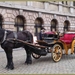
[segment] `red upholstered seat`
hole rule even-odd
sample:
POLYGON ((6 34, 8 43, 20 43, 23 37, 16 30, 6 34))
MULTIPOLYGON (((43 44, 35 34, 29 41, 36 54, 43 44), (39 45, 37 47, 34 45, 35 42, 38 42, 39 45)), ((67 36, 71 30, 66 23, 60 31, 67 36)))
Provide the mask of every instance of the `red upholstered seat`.
POLYGON ((65 34, 64 36, 59 39, 61 40, 67 44, 70 44, 72 40, 75 35, 69 34, 65 34))

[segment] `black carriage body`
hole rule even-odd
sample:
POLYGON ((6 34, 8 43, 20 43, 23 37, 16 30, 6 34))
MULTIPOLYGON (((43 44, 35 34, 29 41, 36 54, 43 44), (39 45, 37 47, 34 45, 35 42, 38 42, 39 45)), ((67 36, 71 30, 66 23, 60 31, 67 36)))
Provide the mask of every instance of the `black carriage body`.
POLYGON ((57 33, 51 32, 46 32, 42 34, 42 38, 45 42, 49 44, 50 42, 51 44, 54 40, 58 40, 58 36, 57 33))

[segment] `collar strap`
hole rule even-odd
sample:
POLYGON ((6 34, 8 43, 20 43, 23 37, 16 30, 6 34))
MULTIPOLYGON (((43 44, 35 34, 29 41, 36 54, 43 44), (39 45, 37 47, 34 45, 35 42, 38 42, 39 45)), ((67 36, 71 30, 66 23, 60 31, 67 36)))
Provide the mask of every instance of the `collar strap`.
POLYGON ((6 32, 5 30, 3 39, 1 43, 3 43, 6 39, 7 30, 6 32))

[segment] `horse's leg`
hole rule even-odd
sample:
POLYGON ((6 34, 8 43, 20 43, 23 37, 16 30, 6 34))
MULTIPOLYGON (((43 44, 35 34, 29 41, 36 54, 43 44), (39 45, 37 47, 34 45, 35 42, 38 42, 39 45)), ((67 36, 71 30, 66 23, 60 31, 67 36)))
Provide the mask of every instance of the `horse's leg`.
POLYGON ((7 63, 6 68, 8 69, 12 69, 10 70, 14 69, 13 60, 12 53, 12 49, 11 48, 8 48, 4 49, 4 50, 6 54, 7 59, 7 63))
POLYGON ((32 60, 31 55, 32 53, 28 47, 29 46, 25 46, 26 54, 27 55, 25 63, 30 64, 32 64, 32 60))

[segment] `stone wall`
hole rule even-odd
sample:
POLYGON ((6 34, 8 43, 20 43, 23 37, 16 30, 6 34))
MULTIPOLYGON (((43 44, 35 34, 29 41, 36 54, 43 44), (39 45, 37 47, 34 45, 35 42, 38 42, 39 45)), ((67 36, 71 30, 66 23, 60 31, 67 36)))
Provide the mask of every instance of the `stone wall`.
MULTIPOLYGON (((15 21, 16 16, 20 15, 19 12, 19 10, 12 9, 2 8, 4 9, 0 9, 0 12, 2 13, 0 13, 3 17, 4 21, 3 24, 3 28, 10 30, 16 31, 16 28, 14 27, 15 21)), ((58 15, 43 13, 41 13, 41 18, 43 19, 44 23, 44 25, 43 25, 48 32, 50 30, 51 22, 52 19, 56 19, 58 22, 58 28, 59 32, 61 29, 63 32, 64 22, 66 19, 67 21, 67 16, 58 15)), ((26 21, 25 25, 25 29, 28 30, 30 30, 33 34, 34 32, 34 27, 35 23, 34 23, 36 18, 39 17, 39 13, 37 12, 26 11, 24 10, 22 15, 24 16, 26 21)), ((74 26, 75 22, 75 18, 73 17, 69 17, 69 18, 68 22, 69 20, 71 27, 70 25, 71 29, 71 31, 73 26, 74 26)), ((74 29, 75 29, 74 27, 73 30, 74 29)))
MULTIPOLYGON (((15 24, 15 20, 16 16, 20 15, 24 16, 24 17, 26 21, 24 25, 25 25, 24 29, 28 30, 34 34, 34 27, 35 23, 34 23, 36 18, 39 17, 41 17, 43 19, 44 23, 43 25, 48 32, 50 30, 51 22, 54 18, 55 19, 58 21, 58 30, 62 32, 63 32, 64 22, 66 20, 68 20, 70 23, 70 27, 71 31, 73 28, 75 30, 74 26, 75 24, 75 15, 68 12, 71 10, 66 8, 68 7, 63 7, 65 8, 61 10, 65 10, 64 13, 56 12, 60 10, 56 7, 55 11, 49 11, 52 10, 52 9, 51 7, 50 9, 51 10, 46 9, 43 8, 43 4, 40 4, 42 8, 37 7, 39 8, 39 9, 32 7, 34 8, 30 7, 32 8, 24 6, 23 8, 18 5, 18 7, 16 4, 16 7, 13 7, 11 3, 11 7, 7 6, 9 7, 5 6, 7 7, 4 6, 0 7, 0 14, 2 15, 3 19, 3 28, 10 30, 16 31, 16 29, 14 25, 15 24)), ((55 7, 55 5, 52 5, 49 7, 53 6, 52 7, 55 7)))

